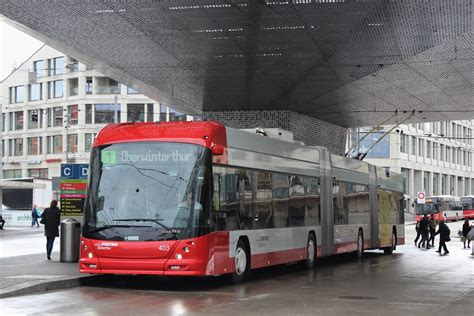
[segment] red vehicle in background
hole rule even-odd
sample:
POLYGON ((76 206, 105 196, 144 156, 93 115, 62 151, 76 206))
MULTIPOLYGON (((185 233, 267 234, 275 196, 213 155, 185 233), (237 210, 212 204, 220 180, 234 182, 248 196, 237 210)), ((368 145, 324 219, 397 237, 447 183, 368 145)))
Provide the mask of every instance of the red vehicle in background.
POLYGON ((444 195, 438 196, 427 197, 424 204, 416 204, 416 220, 420 221, 423 216, 426 215, 431 216, 433 213, 435 218, 438 222, 441 219, 454 221, 462 219, 464 215, 463 214, 462 206, 459 197, 452 196, 448 195, 444 195))
POLYGON ((466 197, 461 197, 461 202, 463 210, 463 218, 466 219, 474 219, 474 196, 464 196, 466 197))

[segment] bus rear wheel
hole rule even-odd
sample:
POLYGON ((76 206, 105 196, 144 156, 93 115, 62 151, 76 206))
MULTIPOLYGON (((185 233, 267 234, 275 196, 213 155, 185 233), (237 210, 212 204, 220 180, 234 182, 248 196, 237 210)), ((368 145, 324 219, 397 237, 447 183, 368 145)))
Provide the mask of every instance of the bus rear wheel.
POLYGON ((233 283, 237 284, 243 282, 246 277, 248 273, 250 260, 248 251, 246 246, 242 239, 239 239, 236 249, 235 258, 235 270, 232 274, 232 279, 233 283))
POLYGON ((392 231, 391 240, 391 245, 392 246, 383 248, 383 250, 385 254, 392 254, 395 249, 396 249, 397 239, 395 231, 392 231))
POLYGON ((310 270, 314 268, 315 266, 317 253, 316 250, 317 248, 316 243, 316 239, 313 233, 308 234, 307 249, 307 257, 305 261, 305 265, 306 269, 310 270))

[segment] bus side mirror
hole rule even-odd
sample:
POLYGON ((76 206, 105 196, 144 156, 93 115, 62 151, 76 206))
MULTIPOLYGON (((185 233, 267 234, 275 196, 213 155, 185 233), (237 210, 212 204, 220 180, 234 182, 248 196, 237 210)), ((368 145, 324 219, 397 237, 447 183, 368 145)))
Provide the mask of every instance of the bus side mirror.
POLYGON ((215 155, 223 155, 224 153, 224 146, 220 145, 216 145, 212 146, 212 154, 215 155))

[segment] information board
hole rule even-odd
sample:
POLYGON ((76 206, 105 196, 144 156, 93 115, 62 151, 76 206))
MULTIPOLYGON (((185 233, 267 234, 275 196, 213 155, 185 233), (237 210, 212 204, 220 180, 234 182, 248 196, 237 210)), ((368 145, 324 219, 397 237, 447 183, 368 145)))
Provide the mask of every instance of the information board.
POLYGON ((61 206, 61 214, 66 215, 81 216, 83 213, 83 208, 87 192, 88 164, 61 164, 60 194, 61 206))

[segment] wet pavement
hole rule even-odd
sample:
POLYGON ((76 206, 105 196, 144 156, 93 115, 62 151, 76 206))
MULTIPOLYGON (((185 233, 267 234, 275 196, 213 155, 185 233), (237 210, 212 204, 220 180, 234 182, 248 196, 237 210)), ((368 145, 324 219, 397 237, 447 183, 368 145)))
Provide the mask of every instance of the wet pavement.
MULTIPOLYGON (((432 249, 428 250, 416 248, 413 243, 415 227, 407 226, 407 245, 399 247, 393 255, 384 255, 379 250, 366 253, 364 260, 359 261, 348 255, 320 259, 315 270, 307 271, 296 265, 287 265, 254 271, 252 280, 240 285, 232 285, 224 278, 173 278, 134 276, 115 276, 101 279, 89 278, 87 284, 73 288, 0 299, 0 315, 66 314, 71 315, 182 315, 339 315, 470 315, 474 309, 474 259, 455 235, 462 223, 450 223, 453 241, 448 244, 450 255, 440 256, 432 249)), ((64 272, 71 277, 75 272, 73 264, 58 263, 59 253, 53 254, 53 262, 48 262, 43 253, 14 257, 2 257, 2 271, 5 266, 17 275, 35 275, 25 270, 35 264, 33 259, 37 257, 37 265, 47 267, 39 275, 45 276, 48 270, 53 279, 62 275, 61 266, 66 265, 64 272), (21 265, 21 262, 31 262, 32 265, 21 265)), ((44 236, 35 232, 29 238, 25 232, 25 240, 39 238, 40 247, 44 248, 44 236)), ((6 237, 0 234, 0 253, 4 253, 6 237)), ((0 280, 4 281, 6 273, 1 272, 0 280)), ((22 283, 22 279, 16 278, 16 282, 22 283)))

